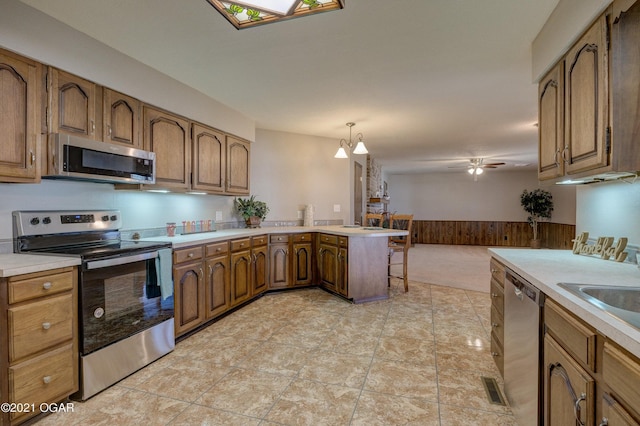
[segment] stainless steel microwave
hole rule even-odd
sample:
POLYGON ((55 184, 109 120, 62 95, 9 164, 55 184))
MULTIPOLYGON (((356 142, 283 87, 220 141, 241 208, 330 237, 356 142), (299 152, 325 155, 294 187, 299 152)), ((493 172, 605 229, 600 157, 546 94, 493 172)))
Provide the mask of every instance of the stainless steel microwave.
POLYGON ((49 140, 49 152, 53 159, 49 173, 44 178, 57 178, 87 180, 97 182, 140 184, 154 184, 156 166, 155 153, 115 144, 102 142, 65 134, 52 134, 49 140))

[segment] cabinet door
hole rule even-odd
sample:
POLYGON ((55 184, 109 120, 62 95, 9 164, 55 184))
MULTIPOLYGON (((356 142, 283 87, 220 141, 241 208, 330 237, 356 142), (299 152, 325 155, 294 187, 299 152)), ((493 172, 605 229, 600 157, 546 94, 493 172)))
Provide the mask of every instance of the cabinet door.
POLYGON ((0 181, 11 182, 37 182, 40 177, 39 124, 39 76, 41 69, 39 64, 10 53, 0 50, 0 141, 0 181))
POLYGON ((216 193, 221 193, 225 191, 226 155, 225 135, 223 133, 208 127, 197 124, 193 124, 193 135, 192 188, 199 190, 216 193))
POLYGON ((96 131, 100 123, 96 123, 96 111, 100 106, 96 84, 60 70, 53 68, 50 71, 51 80, 50 93, 50 105, 51 123, 50 128, 52 133, 63 133, 82 136, 99 140, 102 136, 102 132, 96 131))
POLYGON ((594 388, 594 379, 575 361, 560 346, 554 339, 546 335, 544 341, 544 394, 545 424, 551 426, 557 425, 561 426, 577 424, 576 419, 586 425, 594 424, 595 413, 594 388))
POLYGON ((231 136, 227 136, 227 172, 226 191, 235 194, 249 194, 250 176, 250 143, 231 136))
POLYGON ((235 252, 231 254, 231 268, 230 272, 231 280, 231 306, 234 306, 248 299, 251 294, 251 286, 252 264, 251 253, 248 249, 243 251, 235 252))
POLYGON ((259 247, 254 247, 252 250, 252 258, 253 262, 252 269, 252 295, 258 294, 266 290, 268 286, 268 258, 267 245, 259 247))
POLYGON ((562 61, 552 69, 539 84, 538 103, 539 116, 538 120, 539 142, 539 155, 538 176, 539 180, 551 179, 564 175, 564 163, 561 158, 564 147, 564 62, 562 61))
POLYGON ((115 143, 140 149, 142 149, 142 141, 140 135, 141 106, 140 102, 136 99, 109 89, 105 88, 103 95, 103 141, 108 142, 115 143))
POLYGON ((337 259, 338 273, 336 285, 336 289, 338 293, 348 298, 348 249, 341 246, 338 250, 337 259))
POLYGON ((640 424, 633 419, 633 417, 610 395, 604 392, 602 402, 602 414, 603 418, 600 424, 610 426, 637 426, 640 424))
POLYGON ((175 291, 174 298, 175 305, 174 309, 175 319, 175 334, 178 336, 189 330, 194 328, 201 324, 205 319, 205 314, 204 273, 201 262, 176 265, 173 270, 175 291))
POLYGON ((312 261, 313 255, 311 242, 307 243, 295 243, 293 246, 293 285, 308 285, 312 284, 313 276, 313 265, 312 261))
POLYGON ((290 276, 289 247, 288 243, 282 244, 272 244, 269 248, 269 267, 270 273, 269 288, 284 288, 290 286, 291 282, 290 276))
POLYGON ((608 131, 608 66, 607 35, 607 16, 602 16, 578 41, 568 52, 565 58, 565 151, 564 156, 567 174, 590 170, 607 165, 609 157, 607 149, 608 131))
POLYGON ((191 151, 190 145, 189 122, 185 119, 167 112, 144 106, 144 149, 156 153, 156 186, 185 189, 189 187, 189 178, 191 151))
POLYGON ((336 246, 324 244, 320 244, 320 247, 318 251, 318 268, 321 285, 333 291, 336 291, 336 286, 338 278, 338 271, 337 248, 336 246))
POLYGON ((230 305, 230 285, 229 258, 228 254, 207 259, 205 265, 207 275, 205 296, 206 300, 205 308, 207 318, 212 318, 226 311, 230 305))

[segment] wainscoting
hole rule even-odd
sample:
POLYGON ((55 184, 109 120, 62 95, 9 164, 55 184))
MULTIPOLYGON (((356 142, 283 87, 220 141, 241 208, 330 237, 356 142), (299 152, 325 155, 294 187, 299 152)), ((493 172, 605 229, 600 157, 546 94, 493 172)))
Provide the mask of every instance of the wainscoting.
MULTIPOLYGON (((413 242, 421 244, 475 245, 494 246, 529 247, 532 236, 531 226, 526 222, 469 221, 434 221, 414 220, 412 238, 413 242)), ((552 223, 540 223, 539 235, 543 248, 564 249, 572 248, 572 240, 575 236, 575 225, 571 225, 552 223)))

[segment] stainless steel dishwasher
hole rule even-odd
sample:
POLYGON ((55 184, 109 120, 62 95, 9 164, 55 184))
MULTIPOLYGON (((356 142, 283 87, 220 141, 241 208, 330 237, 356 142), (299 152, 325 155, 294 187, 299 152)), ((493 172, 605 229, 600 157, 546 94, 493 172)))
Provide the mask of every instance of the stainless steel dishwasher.
POLYGON ((507 269, 504 293, 504 384, 505 393, 519 426, 538 425, 541 418, 541 384, 540 369, 542 352, 541 350, 542 334, 541 313, 545 295, 538 289, 511 270, 507 269))

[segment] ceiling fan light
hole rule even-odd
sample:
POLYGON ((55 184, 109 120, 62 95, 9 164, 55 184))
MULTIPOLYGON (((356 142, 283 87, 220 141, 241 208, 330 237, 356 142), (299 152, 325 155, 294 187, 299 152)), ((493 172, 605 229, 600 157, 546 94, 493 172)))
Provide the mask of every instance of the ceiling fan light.
POLYGON ((475 170, 474 168, 470 168, 467 170, 469 174, 473 175, 475 170))
POLYGON ((367 154, 368 152, 368 151, 363 142, 364 141, 359 141, 356 146, 353 152, 355 154, 367 154))
POLYGON ((334 157, 335 158, 348 158, 348 156, 344 148, 340 146, 337 152, 334 157))
POLYGON ((481 168, 477 168, 476 170, 476 174, 479 175, 483 173, 483 169, 481 168))

